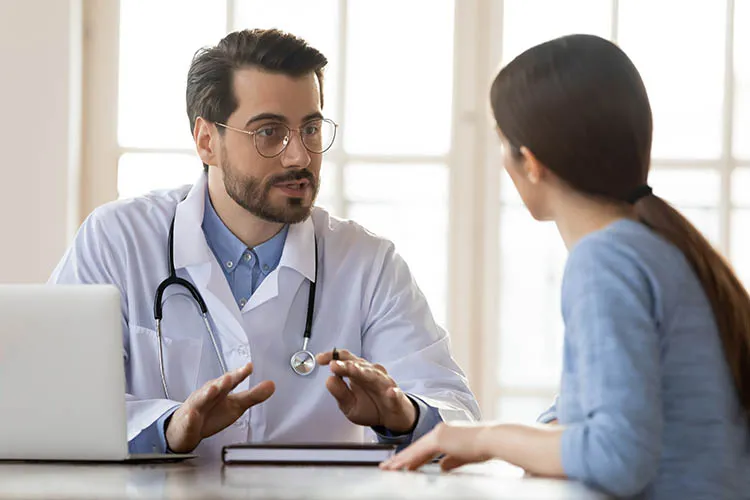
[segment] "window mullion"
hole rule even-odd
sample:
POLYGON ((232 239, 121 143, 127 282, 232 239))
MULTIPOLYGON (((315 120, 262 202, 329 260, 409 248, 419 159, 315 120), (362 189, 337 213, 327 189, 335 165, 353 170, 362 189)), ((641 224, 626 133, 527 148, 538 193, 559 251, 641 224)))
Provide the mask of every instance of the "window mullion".
POLYGON ((610 33, 611 41, 617 44, 619 36, 619 0, 612 0, 611 21, 611 31, 610 33))
POLYGON ((733 152, 734 102, 734 18, 735 4, 734 0, 727 0, 726 11, 725 59, 723 124, 721 187, 720 205, 719 209, 720 217, 720 246, 725 255, 731 257, 730 247, 731 243, 731 177, 735 166, 733 152))
POLYGON ((337 56, 339 63, 337 87, 337 98, 339 113, 339 121, 341 125, 339 129, 340 135, 336 142, 334 155, 335 181, 336 191, 334 197, 335 212, 345 219, 349 216, 349 204, 347 200, 345 189, 347 156, 344 150, 344 137, 346 133, 345 120, 347 105, 346 101, 347 71, 348 0, 339 0, 339 26, 337 50, 337 56))
POLYGON ((235 30, 235 0, 225 0, 226 4, 226 32, 229 33, 235 30))

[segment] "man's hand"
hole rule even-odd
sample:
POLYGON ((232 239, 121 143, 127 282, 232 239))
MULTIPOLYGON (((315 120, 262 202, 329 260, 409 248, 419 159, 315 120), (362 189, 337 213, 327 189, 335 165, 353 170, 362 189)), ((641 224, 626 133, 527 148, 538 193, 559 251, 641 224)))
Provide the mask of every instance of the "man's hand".
POLYGON ((410 399, 401 391, 382 365, 371 363, 344 350, 337 350, 338 360, 333 360, 333 352, 317 354, 317 360, 320 365, 329 365, 334 376, 329 377, 326 383, 326 387, 336 400, 343 414, 353 423, 365 426, 382 426, 395 433, 405 433, 411 431, 418 417, 416 409, 410 399), (348 385, 344 380, 345 376, 348 380, 348 385))
POLYGON ((233 394, 229 393, 253 372, 252 362, 243 367, 208 382, 192 393, 187 399, 172 415, 166 430, 166 438, 169 449, 177 453, 188 453, 195 449, 201 440, 219 432, 236 421, 247 409, 268 399, 276 389, 272 381, 263 381, 249 390, 233 394))

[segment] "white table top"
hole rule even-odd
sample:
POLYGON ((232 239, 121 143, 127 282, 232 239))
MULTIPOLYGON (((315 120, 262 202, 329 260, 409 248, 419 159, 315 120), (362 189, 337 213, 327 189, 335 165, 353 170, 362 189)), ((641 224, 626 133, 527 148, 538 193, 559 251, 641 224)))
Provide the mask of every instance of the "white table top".
POLYGON ((0 463, 0 499, 13 498, 47 499, 174 498, 186 499, 201 498, 328 499, 336 498, 357 499, 385 498, 420 499, 433 498, 512 499, 534 498, 541 499, 597 499, 606 497, 576 482, 524 477, 520 469, 498 462, 468 466, 448 474, 440 473, 437 467, 431 466, 419 472, 384 472, 374 467, 291 467, 227 466, 195 460, 176 464, 130 465, 117 464, 87 465, 44 463, 0 463))

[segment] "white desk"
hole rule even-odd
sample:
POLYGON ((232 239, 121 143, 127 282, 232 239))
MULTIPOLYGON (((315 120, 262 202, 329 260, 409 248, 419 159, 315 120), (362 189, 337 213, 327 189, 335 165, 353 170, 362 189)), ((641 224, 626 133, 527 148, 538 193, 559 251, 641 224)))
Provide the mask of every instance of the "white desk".
POLYGON ((129 498, 230 499, 246 498, 279 499, 425 499, 430 498, 451 499, 460 498, 483 499, 597 499, 606 497, 580 484, 566 481, 522 477, 522 470, 498 462, 469 466, 449 474, 442 474, 433 466, 418 473, 385 472, 373 467, 270 467, 229 466, 197 460, 176 464, 132 465, 85 465, 38 463, 0 463, 0 498, 57 499, 115 499, 129 498))

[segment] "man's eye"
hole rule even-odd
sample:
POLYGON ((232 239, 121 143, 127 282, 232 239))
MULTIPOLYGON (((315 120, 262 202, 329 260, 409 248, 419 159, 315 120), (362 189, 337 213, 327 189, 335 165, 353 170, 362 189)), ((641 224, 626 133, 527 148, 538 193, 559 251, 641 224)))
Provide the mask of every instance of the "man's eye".
POLYGON ((275 127, 264 127, 257 130, 256 134, 262 137, 272 137, 278 133, 277 128, 275 127))
POLYGON ((306 135, 314 135, 318 133, 319 133, 320 127, 316 125, 308 125, 303 128, 303 133, 306 135))

